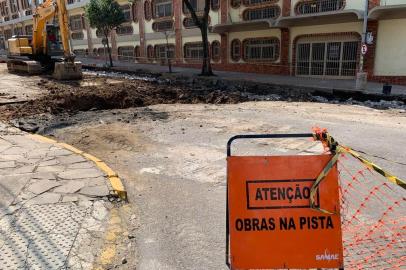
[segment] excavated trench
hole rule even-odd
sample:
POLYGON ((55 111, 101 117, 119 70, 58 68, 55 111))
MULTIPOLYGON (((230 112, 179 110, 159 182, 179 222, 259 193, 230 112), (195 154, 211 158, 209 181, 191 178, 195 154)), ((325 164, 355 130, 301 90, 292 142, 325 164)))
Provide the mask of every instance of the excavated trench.
POLYGON ((201 103, 212 104, 233 104, 248 101, 296 101, 353 104, 366 106, 381 109, 393 108, 405 110, 405 100, 390 98, 380 101, 378 97, 368 97, 364 95, 358 95, 352 96, 318 92, 311 89, 286 87, 248 82, 241 82, 221 80, 214 77, 207 78, 203 77, 185 77, 180 74, 168 76, 164 74, 154 74, 141 72, 137 74, 99 71, 87 71, 82 81, 56 81, 48 77, 44 77, 37 84, 43 93, 40 97, 23 103, 0 106, 0 120, 8 121, 26 131, 36 132, 38 125, 46 125, 46 119, 52 117, 54 122, 58 120, 62 123, 64 119, 81 111, 92 111, 144 107, 149 105, 182 103, 193 104, 201 103))
POLYGON ((43 96, 37 99, 21 104, 13 104, 0 107, 0 119, 7 120, 36 115, 44 113, 56 114, 65 113, 74 113, 80 111, 111 109, 120 109, 132 107, 138 107, 164 103, 168 104, 177 103, 191 103, 189 104, 201 103, 222 104, 243 102, 249 99, 236 92, 226 92, 216 89, 200 89, 191 91, 188 87, 175 85, 169 85, 165 82, 154 80, 150 81, 142 80, 130 80, 123 78, 102 77, 90 75, 86 75, 82 81, 78 82, 61 82, 45 79, 41 80, 38 84, 39 87, 45 90, 43 96))

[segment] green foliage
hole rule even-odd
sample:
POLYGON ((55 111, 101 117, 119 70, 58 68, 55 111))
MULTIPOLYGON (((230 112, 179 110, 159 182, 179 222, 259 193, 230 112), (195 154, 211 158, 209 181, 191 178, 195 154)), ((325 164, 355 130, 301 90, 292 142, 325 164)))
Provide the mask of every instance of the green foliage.
POLYGON ((90 2, 85 8, 85 14, 89 21, 91 27, 100 30, 106 37, 110 32, 111 30, 121 25, 125 20, 124 14, 121 9, 118 3, 113 0, 90 0, 90 2))

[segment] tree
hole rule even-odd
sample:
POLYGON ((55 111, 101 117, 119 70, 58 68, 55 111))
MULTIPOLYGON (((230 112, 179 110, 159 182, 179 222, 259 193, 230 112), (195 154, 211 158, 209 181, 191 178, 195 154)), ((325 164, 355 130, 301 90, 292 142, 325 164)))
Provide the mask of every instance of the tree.
POLYGON ((203 52, 203 59, 201 75, 210 76, 214 75, 212 71, 211 64, 209 56, 208 35, 208 22, 210 7, 211 0, 205 0, 205 5, 203 13, 203 16, 199 18, 197 15, 195 10, 190 1, 191 0, 183 0, 184 5, 185 5, 191 14, 191 16, 196 26, 200 29, 202 38, 203 52))
POLYGON ((169 71, 169 73, 172 73, 172 66, 170 54, 169 49, 169 39, 168 41, 170 34, 171 36, 171 33, 167 31, 164 31, 163 33, 165 37, 166 41, 165 50, 165 55, 169 71))
POLYGON ((110 65, 112 68, 113 64, 110 46, 108 37, 112 30, 120 26, 125 20, 125 16, 118 3, 113 0, 90 0, 90 2, 85 8, 85 14, 89 21, 91 27, 96 29, 102 33, 106 40, 107 49, 109 55, 110 65))

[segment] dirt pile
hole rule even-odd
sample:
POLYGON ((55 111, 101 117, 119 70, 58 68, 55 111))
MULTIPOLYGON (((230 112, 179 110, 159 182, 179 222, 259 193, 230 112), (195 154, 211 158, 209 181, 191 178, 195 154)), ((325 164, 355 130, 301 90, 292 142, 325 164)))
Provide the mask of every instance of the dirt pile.
POLYGON ((6 120, 46 113, 56 114, 63 113, 74 113, 80 111, 108 109, 120 109, 124 108, 145 106, 157 104, 188 103, 194 104, 199 103, 222 104, 243 102, 249 99, 238 92, 230 92, 213 89, 191 89, 187 87, 169 85, 163 82, 157 81, 129 80, 123 80, 103 77, 87 76, 80 82, 61 82, 50 80, 42 80, 38 83, 39 87, 45 89, 45 94, 41 97, 23 104, 13 105, 9 105, 0 107, 0 118, 6 120))

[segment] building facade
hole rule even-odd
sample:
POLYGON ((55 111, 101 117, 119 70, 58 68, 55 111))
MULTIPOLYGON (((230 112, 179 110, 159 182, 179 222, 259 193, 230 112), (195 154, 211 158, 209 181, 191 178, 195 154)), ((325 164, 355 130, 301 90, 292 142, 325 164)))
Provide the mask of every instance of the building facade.
MULTIPOLYGON (((361 62, 361 39, 365 4, 364 0, 212 0, 209 15, 210 24, 209 29, 210 56, 214 69, 236 71, 320 78, 355 78, 361 62)), ((110 34, 113 58, 125 61, 160 64, 165 63, 167 47, 174 64, 180 66, 199 66, 200 60, 203 56, 200 32, 195 26, 188 10, 183 5, 181 0, 117 0, 125 14, 126 22, 110 34)), ((368 19, 367 51, 362 61, 369 80, 406 85, 406 0, 369 0, 368 19)), ((70 18, 71 38, 75 54, 91 57, 104 57, 105 49, 102 43, 102 37, 96 29, 92 29, 84 16, 84 8, 89 0, 67 0, 70 18)), ((0 49, 7 46, 5 41, 13 35, 32 34, 32 0, 0 0, 0 49)), ((203 11, 205 0, 189 0, 199 14, 203 11)))

